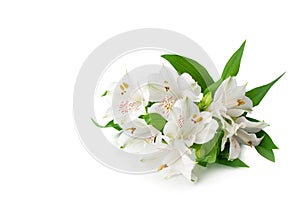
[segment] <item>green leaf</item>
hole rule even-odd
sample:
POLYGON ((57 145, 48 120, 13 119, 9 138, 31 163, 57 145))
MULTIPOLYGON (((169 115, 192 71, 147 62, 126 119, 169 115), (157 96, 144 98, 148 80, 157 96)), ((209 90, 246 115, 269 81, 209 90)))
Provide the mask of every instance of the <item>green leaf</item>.
POLYGON ((275 157, 272 149, 267 149, 261 146, 256 146, 255 148, 259 154, 266 158, 267 159, 273 162, 275 162, 275 157))
POLYGON ((110 92, 106 90, 101 96, 102 97, 106 96, 106 95, 110 92))
POLYGON ((195 151, 196 161, 199 162, 204 163, 214 163, 220 150, 220 143, 223 133, 223 132, 219 131, 221 132, 217 132, 213 139, 212 139, 208 142, 200 145, 200 144, 193 146, 196 147, 198 148, 195 151))
POLYGON ((224 80, 229 77, 232 76, 236 76, 238 74, 242 57, 244 49, 246 42, 246 40, 245 40, 238 50, 233 54, 225 66, 224 70, 223 70, 221 78, 224 80))
POLYGON ((259 145, 257 146, 260 146, 266 149, 279 149, 272 140, 270 136, 263 130, 262 130, 257 133, 256 134, 259 138, 263 137, 263 138, 259 145))
POLYGON ((157 113, 148 113, 150 114, 143 115, 138 118, 140 118, 144 119, 148 125, 151 125, 157 129, 157 130, 162 131, 167 121, 159 114, 157 113))
POLYGON ((233 167, 250 167, 241 160, 239 159, 238 158, 232 161, 229 160, 225 158, 220 158, 218 157, 216 161, 216 163, 217 163, 228 166, 233 167))
POLYGON ((119 131, 123 129, 117 124, 116 125, 112 119, 110 122, 109 122, 104 126, 98 124, 95 120, 91 118, 92 122, 98 127, 103 128, 109 128, 110 127, 115 129, 119 131))
POLYGON ((197 161, 197 164, 203 167, 207 167, 208 163, 207 162, 203 162, 199 161, 198 163, 197 161))
POLYGON ((261 101, 272 86, 286 73, 284 73, 278 77, 278 78, 271 82, 267 84, 253 89, 247 92, 246 91, 246 96, 250 98, 252 100, 253 104, 253 106, 257 106, 261 101))
POLYGON ((214 94, 223 81, 224 80, 220 79, 219 80, 209 86, 205 89, 204 94, 207 94, 209 91, 213 96, 214 94))
POLYGON ((176 70, 179 74, 186 73, 190 74, 195 81, 201 86, 202 90, 204 90, 210 85, 214 83, 214 81, 206 69, 206 68, 194 60, 178 55, 174 55, 168 54, 170 55, 164 55, 160 56, 162 57, 168 61, 176 70))

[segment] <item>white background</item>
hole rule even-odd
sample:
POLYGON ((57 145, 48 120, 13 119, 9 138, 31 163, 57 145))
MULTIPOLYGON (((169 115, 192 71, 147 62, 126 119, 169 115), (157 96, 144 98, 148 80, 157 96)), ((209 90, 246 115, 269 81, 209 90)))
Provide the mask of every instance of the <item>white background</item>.
POLYGON ((0 2, 0 135, 0 199, 104 199, 105 195, 109 199, 201 199, 206 197, 227 199, 280 198, 288 197, 299 198, 298 188, 299 178, 299 147, 299 99, 297 94, 299 90, 299 52, 300 38, 299 22, 300 14, 296 1, 210 1, 128 1, 51 1, 47 2, 37 1, 12 1, 0 2), (197 184, 191 184, 181 178, 177 178, 165 181, 159 175, 132 175, 118 173, 99 164, 90 156, 81 144, 76 132, 72 114, 72 94, 76 77, 85 58, 99 45, 108 38, 125 31, 144 27, 163 28, 173 30, 182 33, 200 44, 208 53, 220 71, 233 51, 247 38, 247 43, 238 80, 241 85, 249 81, 248 89, 269 82, 286 70, 287 73, 268 94, 259 107, 255 109, 254 115, 269 122, 271 126, 266 129, 280 148, 276 153, 276 164, 272 163, 259 156, 253 149, 247 148, 243 158, 252 167, 248 169, 234 169, 222 167, 213 167, 205 171, 197 184))

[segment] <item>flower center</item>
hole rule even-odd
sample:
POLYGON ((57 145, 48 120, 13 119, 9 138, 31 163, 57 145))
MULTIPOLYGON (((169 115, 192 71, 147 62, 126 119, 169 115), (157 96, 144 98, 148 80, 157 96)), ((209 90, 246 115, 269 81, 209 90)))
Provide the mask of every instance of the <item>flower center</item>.
POLYGON ((119 106, 119 111, 123 114, 125 114, 133 110, 136 111, 138 111, 140 109, 136 102, 122 101, 119 106))
POLYGON ((238 99, 237 102, 237 106, 240 106, 245 104, 245 103, 242 99, 238 99))
POLYGON ((172 108, 175 103, 175 101, 173 97, 172 96, 170 97, 166 97, 160 102, 160 106, 164 109, 163 113, 166 114, 168 114, 172 108))
POLYGON ((199 116, 199 118, 197 114, 194 114, 192 117, 191 121, 195 123, 196 124, 202 121, 203 119, 203 117, 199 116))
POLYGON ((182 128, 184 123, 184 119, 182 115, 180 115, 177 121, 177 124, 179 128, 182 128))

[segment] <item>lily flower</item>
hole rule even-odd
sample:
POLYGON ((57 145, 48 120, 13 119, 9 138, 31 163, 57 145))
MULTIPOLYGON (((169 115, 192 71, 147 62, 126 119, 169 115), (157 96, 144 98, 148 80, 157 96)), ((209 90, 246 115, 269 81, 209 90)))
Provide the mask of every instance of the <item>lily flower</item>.
POLYGON ((267 126, 268 126, 268 124, 264 122, 252 122, 248 120, 244 117, 240 117, 235 120, 236 125, 238 128, 235 133, 230 138, 227 134, 227 138, 229 138, 230 143, 229 155, 229 159, 232 160, 236 159, 239 155, 241 150, 240 149, 240 144, 251 146, 249 147, 258 146, 263 138, 257 138, 256 133, 258 132, 267 126))
POLYGON ((221 150, 222 151, 224 150, 226 142, 229 141, 230 143, 229 156, 229 160, 233 160, 239 157, 240 151, 240 143, 245 144, 251 146, 256 146, 260 143, 261 139, 256 137, 255 133, 259 131, 267 125, 263 122, 249 122, 246 118, 241 116, 245 113, 251 113, 253 106, 252 102, 245 94, 245 89, 246 85, 242 86, 238 86, 234 77, 230 77, 223 81, 223 82, 216 91, 214 97, 213 101, 207 110, 213 113, 214 117, 219 118, 223 126, 224 131, 224 135, 222 139, 221 150))
POLYGON ((162 137, 167 145, 166 151, 169 149, 169 153, 165 156, 165 160, 159 168, 160 171, 165 168, 166 177, 170 177, 177 174, 181 174, 190 180, 195 180, 192 173, 195 163, 191 158, 191 150, 188 148, 195 143, 200 144, 206 143, 213 138, 215 134, 218 127, 218 123, 212 118, 212 114, 208 112, 200 112, 196 104, 189 99, 185 98, 177 101, 174 106, 174 111, 170 117, 170 120, 166 124, 163 130, 164 136, 162 137))
POLYGON ((150 95, 149 99, 151 102, 155 102, 149 109, 150 112, 155 112, 161 114, 164 118, 168 120, 173 107, 175 103, 178 99, 182 99, 187 97, 193 101, 198 101, 201 93, 201 89, 199 85, 195 82, 189 74, 185 73, 179 76, 175 70, 170 69, 166 67, 162 67, 159 73, 150 75, 149 78, 149 85, 148 83, 150 95))
POLYGON ((164 150, 168 152, 162 152, 165 156, 163 160, 161 165, 159 166, 157 170, 162 172, 163 174, 164 172, 164 178, 166 178, 167 179, 176 175, 182 175, 190 181, 194 181, 193 182, 197 180, 197 178, 192 172, 194 168, 196 163, 195 161, 191 159, 191 155, 192 153, 190 149, 186 147, 185 143, 181 140, 174 140, 172 143, 168 144, 167 148, 164 150))
POLYGON ((156 137, 161 134, 157 129, 150 125, 147 125, 146 122, 142 119, 139 119, 139 118, 123 125, 123 131, 120 135, 117 142, 120 148, 121 148, 130 153, 136 153, 143 154, 152 153, 157 151, 164 147, 160 145, 154 144, 155 140, 156 137))
POLYGON ((112 100, 112 104, 114 119, 115 123, 119 124, 123 129, 123 126, 131 121, 137 119, 141 115, 146 114, 146 107, 149 101, 149 92, 147 86, 139 85, 138 81, 134 81, 134 77, 131 77, 130 74, 126 74, 123 78, 117 85, 114 91, 112 100))

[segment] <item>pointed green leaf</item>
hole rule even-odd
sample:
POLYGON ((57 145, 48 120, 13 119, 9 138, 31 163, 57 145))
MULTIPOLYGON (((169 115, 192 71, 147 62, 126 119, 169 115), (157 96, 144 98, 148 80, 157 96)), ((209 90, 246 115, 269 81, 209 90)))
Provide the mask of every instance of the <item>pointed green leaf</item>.
POLYGON ((253 104, 253 106, 257 106, 261 101, 272 86, 286 73, 284 73, 278 77, 278 78, 271 82, 267 84, 253 89, 247 92, 246 91, 246 96, 250 98, 252 100, 253 104))
POLYGON ((115 129, 119 131, 123 129, 117 124, 116 125, 112 119, 110 122, 109 122, 104 126, 98 124, 95 120, 91 118, 92 122, 98 127, 103 128, 109 128, 110 127, 115 129))
POLYGON ((203 167, 207 167, 208 163, 206 162, 199 162, 201 161, 197 162, 197 164, 203 167))
POLYGON ((220 149, 220 145, 221 139, 223 135, 223 132, 217 132, 213 139, 212 138, 209 142, 199 145, 201 144, 197 144, 193 145, 195 149, 196 147, 195 154, 197 162, 208 163, 213 163, 216 161, 218 153, 219 153, 220 149))
POLYGON ((162 131, 167 121, 159 114, 157 113, 148 113, 150 114, 142 115, 138 118, 144 119, 148 125, 151 125, 157 129, 157 130, 162 131))
POLYGON ((238 50, 233 54, 225 66, 224 70, 223 70, 221 78, 224 80, 229 77, 232 76, 236 76, 238 74, 242 57, 244 49, 246 42, 246 40, 245 40, 238 50))
MULTIPOLYGON (((267 149, 279 149, 272 140, 270 136, 263 130, 262 130, 260 131, 254 134, 258 135, 256 136, 260 138, 264 137, 263 138, 261 142, 260 142, 259 146, 263 147, 267 149)), ((245 118, 249 120, 250 121, 255 122, 259 122, 261 121, 253 118, 247 117, 245 118)))
POLYGON ((239 159, 238 158, 232 161, 229 160, 225 158, 221 158, 218 157, 217 161, 216 159, 216 163, 217 163, 228 166, 233 167, 250 167, 241 160, 239 159))
POLYGON ((270 136, 263 130, 262 130, 259 132, 255 134, 260 138, 263 137, 262 141, 260 142, 259 146, 263 147, 267 149, 279 149, 272 140, 270 136))
POLYGON ((214 83, 214 81, 211 77, 206 68, 194 60, 178 55, 171 55, 167 54, 169 55, 164 55, 160 56, 162 57, 168 61, 176 70, 179 74, 186 73, 190 74, 195 81, 201 86, 202 90, 204 90, 210 85, 214 83))
POLYGON ((255 148, 259 154, 266 158, 267 159, 273 162, 275 162, 275 157, 272 149, 267 149, 261 146, 256 146, 255 148))
POLYGON ((106 90, 101 96, 102 97, 106 96, 106 95, 110 92, 106 90))
POLYGON ((214 94, 223 81, 224 80, 220 79, 219 80, 209 86, 205 89, 204 94, 206 94, 210 92, 213 96, 214 94))

